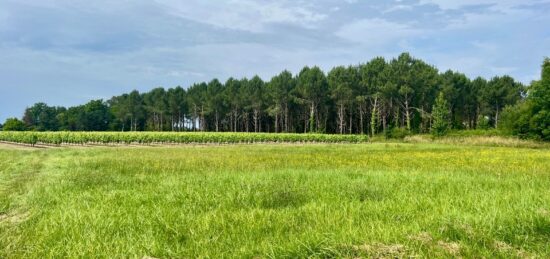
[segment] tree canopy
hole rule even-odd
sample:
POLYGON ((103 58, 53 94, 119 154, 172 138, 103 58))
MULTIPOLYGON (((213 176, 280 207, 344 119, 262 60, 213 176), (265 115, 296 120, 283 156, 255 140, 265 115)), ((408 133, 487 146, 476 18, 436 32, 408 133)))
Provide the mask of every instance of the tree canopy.
MULTIPOLYGON (((523 126, 534 130, 531 135, 548 136, 549 103, 550 67, 548 59, 544 61, 542 79, 526 87, 509 76, 497 76, 488 80, 480 77, 472 80, 463 74, 455 71, 440 72, 437 68, 404 52, 396 58, 389 60, 377 57, 368 62, 352 66, 338 66, 325 73, 318 67, 304 67, 296 76, 286 70, 266 81, 258 76, 240 79, 230 78, 224 82, 214 79, 208 82, 197 83, 187 88, 178 87, 167 89, 159 87, 143 93, 136 91, 112 97, 108 100, 94 100, 84 105, 73 107, 53 107, 43 103, 38 103, 26 109, 22 120, 28 129, 40 131, 72 130, 77 131, 224 131, 247 132, 320 132, 346 134, 376 134, 392 128, 400 128, 412 133, 429 133, 433 127, 432 113, 438 95, 442 95, 449 107, 448 126, 453 129, 475 129, 481 127, 501 128, 501 120, 511 116, 508 107, 521 104, 523 110, 529 110, 532 115, 523 126)), ((529 135, 523 130, 516 130, 518 134, 529 135)), ((510 123, 504 121, 505 128, 509 128, 510 123)))
POLYGON ((433 121, 432 126, 432 135, 437 136, 441 136, 445 135, 449 128, 449 118, 450 110, 449 105, 446 100, 443 92, 442 91, 436 99, 433 109, 432 116, 433 121))
POLYGON ((0 125, 3 131, 25 131, 27 128, 24 122, 16 118, 8 118, 3 125, 0 125))
MULTIPOLYGON (((505 128, 514 134, 526 137, 540 139, 550 141, 550 58, 545 58, 542 67, 541 80, 533 82, 527 90, 527 97, 516 104, 508 106, 503 113, 505 128)), ((518 99, 516 95, 508 98, 518 99)))

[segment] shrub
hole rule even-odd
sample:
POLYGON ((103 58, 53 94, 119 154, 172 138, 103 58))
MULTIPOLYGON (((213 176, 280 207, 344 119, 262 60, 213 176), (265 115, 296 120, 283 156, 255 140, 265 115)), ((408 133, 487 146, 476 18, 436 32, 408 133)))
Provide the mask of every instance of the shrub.
POLYGON ((486 130, 487 130, 491 127, 489 118, 486 116, 480 115, 478 116, 477 125, 477 129, 486 130))
POLYGON ((411 135, 410 131, 405 128, 404 128, 396 127, 398 128, 394 128, 388 129, 385 133, 386 140, 387 139, 403 139, 408 136, 411 135))
POLYGON ((8 118, 4 124, 2 128, 3 131, 22 131, 26 130, 27 127, 26 126, 22 121, 16 118, 8 118))

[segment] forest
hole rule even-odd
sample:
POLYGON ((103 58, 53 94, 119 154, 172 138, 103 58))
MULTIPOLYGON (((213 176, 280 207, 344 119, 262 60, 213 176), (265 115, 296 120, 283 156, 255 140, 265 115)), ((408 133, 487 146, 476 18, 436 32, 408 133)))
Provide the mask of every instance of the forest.
POLYGON ((107 100, 93 100, 83 105, 66 108, 37 103, 27 108, 22 119, 10 118, 4 123, 3 130, 66 131, 179 131, 321 133, 375 135, 384 132, 430 133, 437 126, 457 130, 470 129, 504 129, 518 136, 550 140, 550 61, 547 57, 543 64, 542 79, 526 86, 509 76, 498 76, 488 79, 479 77, 472 79, 461 73, 453 71, 440 72, 437 68, 404 52, 396 58, 389 60, 379 57, 358 65, 333 67, 327 74, 318 67, 304 67, 296 76, 286 70, 266 81, 258 76, 240 79, 230 78, 224 83, 217 79, 192 85, 187 88, 179 87, 165 89, 161 87, 142 93, 135 90, 107 100))

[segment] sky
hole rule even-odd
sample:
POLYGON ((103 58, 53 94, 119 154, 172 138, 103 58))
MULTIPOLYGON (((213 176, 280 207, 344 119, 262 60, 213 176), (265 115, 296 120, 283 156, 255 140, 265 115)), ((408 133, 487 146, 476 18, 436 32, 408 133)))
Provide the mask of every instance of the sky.
POLYGON ((377 56, 392 58, 405 51, 443 70, 450 69, 464 73, 470 77, 482 76, 487 78, 507 74, 525 83, 538 79, 543 58, 550 55, 550 0, 337 0, 207 0, 92 0, 0 0, 0 123, 9 117, 21 117, 25 108, 39 101, 58 106, 79 105, 93 99, 106 99, 132 90, 147 91, 155 87, 187 87, 193 83, 217 78, 224 81, 229 77, 251 77, 257 74, 266 80, 285 69, 295 73, 305 66, 319 65, 325 72, 335 66, 364 63, 377 56))

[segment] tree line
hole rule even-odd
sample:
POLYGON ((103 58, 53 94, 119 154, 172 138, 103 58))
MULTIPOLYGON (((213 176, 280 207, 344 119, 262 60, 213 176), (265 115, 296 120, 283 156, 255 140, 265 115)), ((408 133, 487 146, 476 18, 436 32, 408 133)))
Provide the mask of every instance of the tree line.
POLYGON ((335 67, 326 74, 318 67, 304 67, 296 76, 286 70, 266 81, 258 76, 240 79, 230 78, 224 82, 214 79, 209 82, 196 83, 187 88, 177 87, 168 89, 156 88, 144 93, 134 91, 106 100, 93 100, 83 105, 72 107, 53 107, 41 102, 27 108, 21 121, 13 118, 6 122, 4 127, 42 131, 189 131, 272 132, 362 134, 372 135, 397 129, 415 133, 429 133, 434 125, 433 109, 438 97, 444 99, 447 112, 444 117, 446 127, 456 129, 500 128, 504 109, 526 101, 530 88, 508 76, 497 76, 488 80, 480 77, 471 79, 461 73, 452 71, 439 72, 437 68, 404 52, 396 58, 389 60, 379 57, 360 65, 335 67))

